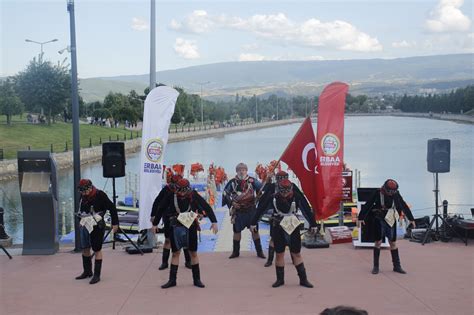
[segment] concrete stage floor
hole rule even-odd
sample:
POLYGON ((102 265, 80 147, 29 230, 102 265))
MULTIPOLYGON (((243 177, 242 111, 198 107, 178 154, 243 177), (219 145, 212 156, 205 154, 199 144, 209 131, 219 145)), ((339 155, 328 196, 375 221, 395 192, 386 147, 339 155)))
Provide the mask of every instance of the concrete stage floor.
MULTIPOLYGON (((324 308, 344 304, 366 309, 371 314, 474 314, 474 241, 467 246, 458 241, 447 243, 438 242, 422 245, 402 240, 399 244, 402 265, 409 274, 403 275, 393 273, 389 250, 383 250, 381 254, 381 274, 371 275, 372 249, 354 249, 351 244, 334 245, 327 249, 303 249, 303 256, 310 281, 316 286, 312 289, 299 287, 296 271, 286 255, 285 286, 278 288, 270 287, 275 279, 275 267, 263 268, 265 260, 257 258, 253 251, 243 251, 238 259, 228 260, 229 252, 206 252, 200 254, 202 279, 207 288, 201 289, 192 286, 192 273, 180 263, 177 287, 165 290, 159 287, 168 280, 169 270, 159 271, 158 267, 161 261, 161 250, 143 256, 126 254, 120 246, 115 250, 105 248, 101 283, 89 285, 87 280, 73 280, 82 271, 81 254, 72 254, 67 247, 61 249, 60 253, 52 256, 14 256, 11 261, 0 251, 0 314, 237 314, 319 314, 324 308)), ((9 250, 14 254, 19 250, 9 250)))

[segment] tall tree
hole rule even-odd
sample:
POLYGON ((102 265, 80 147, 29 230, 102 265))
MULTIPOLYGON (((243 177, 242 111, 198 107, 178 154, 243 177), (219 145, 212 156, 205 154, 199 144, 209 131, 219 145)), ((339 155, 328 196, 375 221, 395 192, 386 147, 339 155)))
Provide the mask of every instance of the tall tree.
POLYGON ((0 114, 5 115, 7 119, 7 124, 11 126, 11 119, 13 115, 21 114, 23 110, 23 104, 18 96, 15 92, 13 83, 9 78, 0 83, 0 114))
POLYGON ((70 98, 71 80, 69 72, 64 66, 59 65, 54 65, 48 61, 39 61, 35 58, 29 64, 26 69, 18 74, 15 78, 16 90, 25 106, 27 110, 39 112, 43 109, 47 116, 48 124, 51 124, 51 120, 56 115, 63 112, 69 98, 70 98))

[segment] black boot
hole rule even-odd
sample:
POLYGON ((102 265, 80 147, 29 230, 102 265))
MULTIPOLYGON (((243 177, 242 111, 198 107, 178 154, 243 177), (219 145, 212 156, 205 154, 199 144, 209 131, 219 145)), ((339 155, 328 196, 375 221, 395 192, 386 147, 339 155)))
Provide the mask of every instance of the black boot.
POLYGON ((304 265, 304 263, 302 263, 294 267, 296 268, 300 281, 300 285, 309 288, 313 288, 313 285, 308 281, 305 268, 304 265))
POLYGON ((79 280, 87 278, 92 277, 92 257, 90 256, 84 256, 83 254, 82 258, 83 266, 83 273, 75 278, 77 280, 79 280))
POLYGON ((185 258, 185 267, 189 269, 192 269, 191 260, 191 256, 188 249, 183 249, 184 254, 185 258))
POLYGON ((260 239, 255 239, 254 242, 255 247, 257 254, 258 257, 261 258, 265 259, 266 258, 263 252, 261 243, 260 239))
POLYGON ((193 279, 194 286, 201 288, 203 288, 206 286, 201 282, 200 277, 200 271, 199 264, 194 264, 196 265, 192 265, 192 269, 193 279))
POLYGON ((92 278, 89 283, 92 284, 94 284, 100 281, 101 270, 102 264, 102 260, 95 259, 94 272, 94 274, 92 278))
POLYGON ((176 286, 177 282, 176 281, 177 277, 178 265, 175 265, 171 264, 170 270, 170 274, 168 282, 161 286, 161 288, 165 289, 176 286))
POLYGON ((406 271, 403 270, 401 266, 400 261, 398 249, 393 249, 395 250, 391 250, 391 253, 393 265, 393 271, 402 274, 406 274, 406 271))
POLYGON ((168 264, 170 253, 170 249, 163 248, 162 263, 158 269, 161 270, 167 269, 169 265, 168 264))
POLYGON ((240 240, 233 240, 233 251, 230 257, 228 258, 230 259, 234 258, 239 257, 240 253, 240 240))
POLYGON ((380 252, 380 248, 374 247, 373 254, 373 265, 372 274, 378 274, 379 272, 379 262, 380 252))
POLYGON ((273 246, 269 246, 268 253, 268 259, 264 266, 267 267, 271 266, 273 261, 274 255, 274 248, 273 246))
POLYGON ((284 285, 284 267, 282 267, 276 266, 276 274, 277 278, 276 282, 272 284, 272 287, 276 288, 277 287, 284 285))

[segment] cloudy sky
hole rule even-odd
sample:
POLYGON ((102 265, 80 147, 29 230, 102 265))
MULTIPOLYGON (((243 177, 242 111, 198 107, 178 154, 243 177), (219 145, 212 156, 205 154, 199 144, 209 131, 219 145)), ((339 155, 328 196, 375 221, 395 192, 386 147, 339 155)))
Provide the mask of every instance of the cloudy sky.
MULTIPOLYGON (((473 0, 364 0, 288 1, 268 0, 236 1, 163 1, 157 0, 157 70, 173 69, 216 62, 266 60, 315 60, 385 58, 440 54, 474 52, 473 11, 473 0)), ((89 77, 147 73, 149 69, 149 30, 150 1, 133 0, 75 0, 79 76, 83 78, 89 77)), ((11 75, 23 69, 31 58, 39 53, 41 46, 24 41, 30 39, 39 42, 57 38, 57 42, 44 45, 45 58, 57 62, 64 59, 66 54, 59 55, 58 51, 69 44, 69 18, 65 0, 34 1, 12 0, 0 0, 0 76, 11 75)))

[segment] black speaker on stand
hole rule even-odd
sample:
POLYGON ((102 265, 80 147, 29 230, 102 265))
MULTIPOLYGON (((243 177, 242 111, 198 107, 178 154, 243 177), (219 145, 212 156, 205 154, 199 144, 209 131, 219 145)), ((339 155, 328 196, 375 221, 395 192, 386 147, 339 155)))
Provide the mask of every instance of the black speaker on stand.
POLYGON ((448 223, 444 217, 439 214, 439 204, 438 200, 439 196, 439 186, 438 173, 446 173, 450 172, 450 157, 451 147, 449 139, 441 139, 436 138, 432 139, 429 139, 427 145, 427 168, 428 172, 435 173, 435 187, 434 191, 435 195, 435 214, 432 219, 422 242, 423 246, 432 232, 431 230, 435 222, 436 224, 433 232, 436 240, 442 239, 446 239, 446 230, 448 229, 462 240, 465 241, 457 232, 452 225, 448 223), (444 224, 441 233, 440 232, 438 219, 442 220, 444 224))
MULTIPOLYGON (((102 155, 103 177, 108 178, 112 178, 113 192, 113 202, 116 207, 116 186, 115 179, 126 176, 125 169, 126 162, 125 153, 124 142, 106 142, 102 144, 102 155)), ((141 255, 143 255, 142 251, 119 226, 118 233, 122 233, 141 255)), ((104 243, 109 243, 105 241, 111 232, 112 231, 110 229, 104 237, 104 243)), ((113 249, 115 249, 115 234, 112 241, 113 245, 113 249)))

